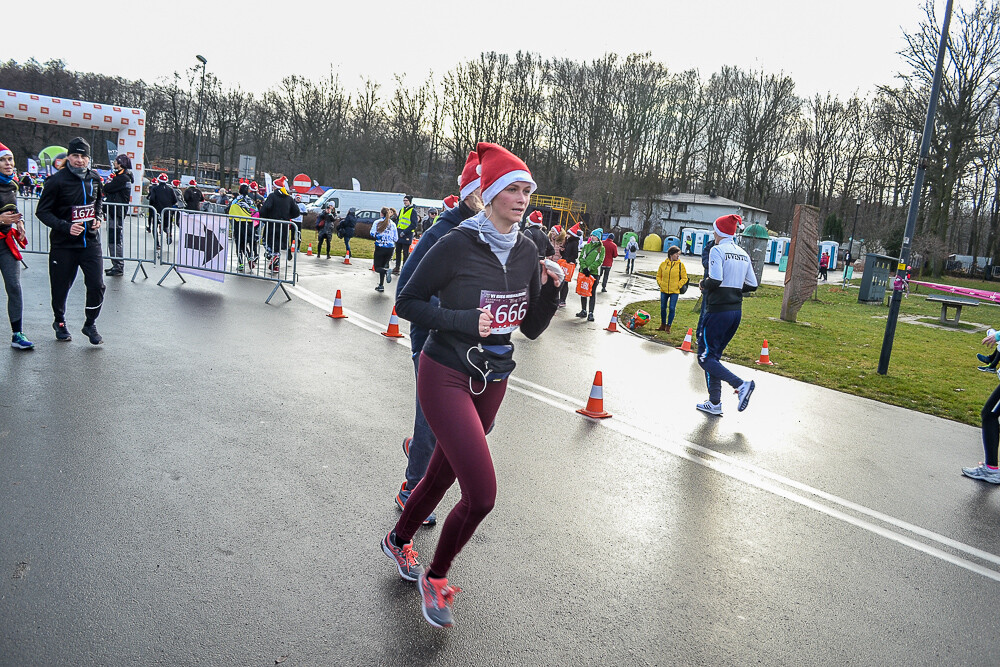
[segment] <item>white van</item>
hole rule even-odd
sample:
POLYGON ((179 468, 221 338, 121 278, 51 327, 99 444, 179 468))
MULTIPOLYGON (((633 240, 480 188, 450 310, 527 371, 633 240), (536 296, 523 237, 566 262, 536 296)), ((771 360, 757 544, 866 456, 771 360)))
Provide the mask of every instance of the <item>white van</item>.
POLYGON ((401 210, 404 193, 400 193, 369 191, 359 191, 333 188, 328 190, 315 202, 308 206, 308 211, 317 213, 328 204, 333 204, 338 214, 343 217, 351 207, 357 210, 373 210, 378 211, 383 207, 390 207, 397 210, 401 210))

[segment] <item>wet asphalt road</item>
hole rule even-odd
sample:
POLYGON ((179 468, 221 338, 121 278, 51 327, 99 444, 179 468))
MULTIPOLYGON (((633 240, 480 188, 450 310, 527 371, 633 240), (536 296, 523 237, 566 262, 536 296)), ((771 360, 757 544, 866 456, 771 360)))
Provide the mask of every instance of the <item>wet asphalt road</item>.
MULTIPOLYGON (((71 344, 56 343, 49 327, 48 279, 40 256, 27 256, 25 327, 37 350, 0 356, 0 665, 339 665, 998 664, 996 598, 1000 588, 1000 490, 960 477, 959 468, 982 458, 977 429, 747 369, 734 369, 759 385, 745 413, 724 393, 724 418, 707 418, 692 407, 706 392, 694 356, 603 329, 614 307, 656 290, 653 283, 615 273, 592 324, 575 319, 573 297, 538 342, 516 336, 518 368, 490 440, 500 481, 497 506, 456 561, 450 580, 461 587, 453 630, 435 630, 422 619, 415 587, 400 581, 377 545, 398 515, 392 500, 406 464, 399 444, 412 422, 413 379, 408 347, 378 335, 389 319, 392 296, 376 294, 369 263, 299 257, 301 282, 287 303, 280 292, 265 306, 269 284, 229 278, 225 284, 171 276, 158 288, 159 267, 144 281, 111 280, 100 325, 106 344, 93 348, 82 335, 83 281, 70 293, 71 344), (572 412, 585 403, 595 371, 603 370, 605 405, 615 418, 594 423, 572 412), (342 289, 348 320, 327 319, 335 289, 342 289)), ((440 528, 428 528, 415 539, 427 562, 440 528)), ((693 325, 695 317, 682 301, 675 326, 693 325)), ((455 488, 439 509, 442 516, 458 497, 455 488)), ((659 256, 639 260, 655 269, 659 256)))

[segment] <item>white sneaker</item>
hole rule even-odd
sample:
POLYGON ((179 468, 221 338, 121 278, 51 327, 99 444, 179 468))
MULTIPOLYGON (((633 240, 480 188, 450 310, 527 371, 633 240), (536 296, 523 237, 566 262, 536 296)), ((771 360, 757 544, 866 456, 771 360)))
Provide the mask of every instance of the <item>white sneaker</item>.
POLYGON ((755 388, 755 381, 744 381, 737 390, 739 400, 738 411, 744 411, 748 405, 750 397, 755 388))
POLYGON ((718 416, 722 416, 722 410, 721 403, 717 404, 711 403, 709 399, 695 405, 697 409, 712 415, 718 416))

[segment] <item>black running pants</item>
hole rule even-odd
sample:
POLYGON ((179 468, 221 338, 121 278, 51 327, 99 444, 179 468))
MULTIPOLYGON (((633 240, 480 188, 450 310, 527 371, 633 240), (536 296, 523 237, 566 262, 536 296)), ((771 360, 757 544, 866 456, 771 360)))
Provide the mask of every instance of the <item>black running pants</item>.
POLYGON ((54 248, 50 249, 49 268, 53 314, 55 322, 65 322, 65 313, 67 296, 76 276, 78 268, 83 272, 86 289, 85 325, 93 323, 99 315, 102 307, 105 290, 103 279, 103 260, 99 241, 95 239, 87 239, 87 246, 80 248, 54 248))

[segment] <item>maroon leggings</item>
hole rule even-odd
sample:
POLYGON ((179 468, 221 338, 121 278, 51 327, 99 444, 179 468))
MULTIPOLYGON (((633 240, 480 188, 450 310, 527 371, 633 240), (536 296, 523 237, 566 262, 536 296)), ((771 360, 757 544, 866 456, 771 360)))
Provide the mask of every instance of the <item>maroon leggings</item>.
MULTIPOLYGON (((482 393, 477 396, 470 392, 470 375, 450 369, 421 353, 417 383, 420 405, 437 442, 424 477, 413 490, 395 527, 396 536, 401 544, 410 541, 426 517, 432 513, 457 478, 461 491, 461 498, 446 518, 430 568, 438 575, 445 577, 455 557, 469 540, 477 527, 494 506, 497 489, 495 472, 484 432, 493 421, 505 394, 506 381, 487 383, 482 393)), ((477 391, 483 388, 483 383, 472 380, 472 386, 477 391)))

